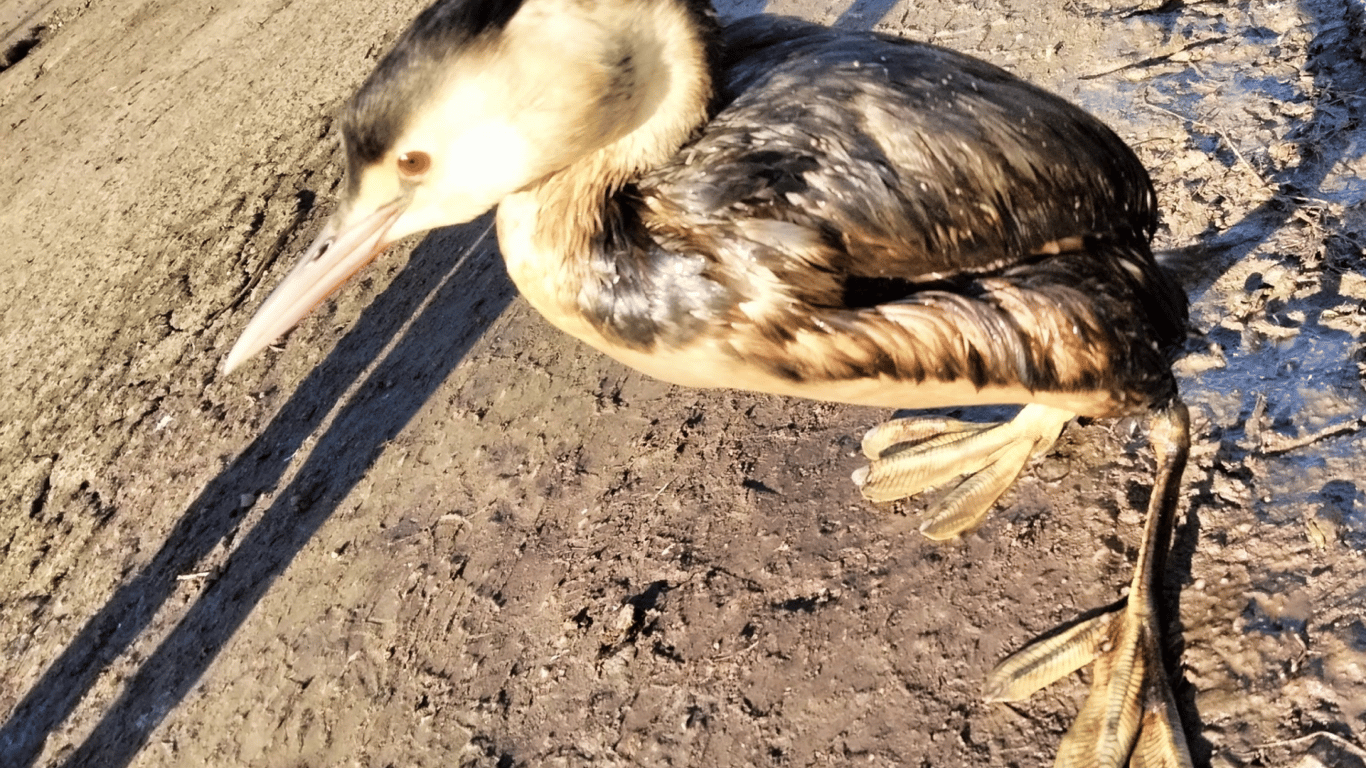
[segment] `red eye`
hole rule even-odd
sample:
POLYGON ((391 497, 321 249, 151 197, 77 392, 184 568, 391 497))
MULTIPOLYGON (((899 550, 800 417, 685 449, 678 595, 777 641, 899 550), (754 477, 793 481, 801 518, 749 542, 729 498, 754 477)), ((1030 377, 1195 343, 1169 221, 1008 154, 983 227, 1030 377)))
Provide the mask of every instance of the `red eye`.
POLYGON ((420 177, 430 169, 431 159, 427 153, 419 151, 411 151, 399 155, 397 162, 399 172, 404 176, 410 178, 420 177))

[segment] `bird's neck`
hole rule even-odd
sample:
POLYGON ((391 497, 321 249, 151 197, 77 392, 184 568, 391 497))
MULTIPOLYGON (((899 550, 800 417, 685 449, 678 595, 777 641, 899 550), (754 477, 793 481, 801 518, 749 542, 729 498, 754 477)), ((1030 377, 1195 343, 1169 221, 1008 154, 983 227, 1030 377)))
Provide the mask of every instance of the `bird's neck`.
POLYGON ((593 269, 592 261, 612 255, 600 253, 608 210, 620 190, 671 159, 708 119, 712 97, 715 30, 711 17, 703 17, 692 0, 655 4, 637 20, 643 27, 635 31, 643 41, 636 65, 641 80, 640 97, 655 105, 636 128, 502 201, 497 216, 499 242, 511 276, 526 298, 557 325, 584 339, 578 329, 569 327, 579 287, 593 269))

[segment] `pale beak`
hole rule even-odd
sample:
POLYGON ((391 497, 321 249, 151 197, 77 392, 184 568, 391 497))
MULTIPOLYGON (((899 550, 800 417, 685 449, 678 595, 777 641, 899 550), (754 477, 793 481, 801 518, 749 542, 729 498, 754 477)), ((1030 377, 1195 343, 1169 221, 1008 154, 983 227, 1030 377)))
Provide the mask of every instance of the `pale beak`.
POLYGON ((335 214, 297 264, 261 306, 225 359, 222 370, 229 373, 290 330, 323 300, 391 244, 386 235, 410 202, 410 196, 402 195, 354 223, 342 223, 335 214))

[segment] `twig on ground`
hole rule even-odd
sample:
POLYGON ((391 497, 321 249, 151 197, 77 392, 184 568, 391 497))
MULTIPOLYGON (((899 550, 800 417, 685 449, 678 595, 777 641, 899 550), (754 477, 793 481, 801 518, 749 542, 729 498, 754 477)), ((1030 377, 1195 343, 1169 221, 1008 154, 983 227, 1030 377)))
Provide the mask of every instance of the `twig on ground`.
POLYGON ((1227 36, 1219 36, 1191 43, 1177 50, 1144 59, 1119 66, 1112 69, 1087 75, 1080 75, 1079 79, 1086 80, 1095 79, 1118 73, 1126 70, 1147 67, 1171 61, 1180 62, 1184 60, 1179 55, 1195 49, 1224 42, 1228 39, 1227 36))
POLYGON ((1145 99, 1141 103, 1149 108, 1205 128, 1217 134, 1229 148, 1240 164, 1266 187, 1271 187, 1265 180, 1242 154, 1228 135, 1221 129, 1216 126, 1193 117, 1186 116, 1150 102, 1145 99))
POLYGON ((649 502, 652 503, 657 500, 660 496, 677 478, 676 476, 671 478, 659 488, 657 490, 650 499, 649 502))
POLYGON ((1359 431, 1366 426, 1366 415, 1331 425, 1305 435, 1293 438, 1274 435, 1268 438, 1263 438, 1257 452, 1262 455, 1271 455, 1283 453, 1307 446, 1321 440, 1338 435, 1359 431))
POLYGON ((1321 736, 1329 738, 1349 752, 1359 757, 1366 758, 1366 750, 1347 739, 1329 731, 1317 730, 1303 736, 1290 739, 1274 741, 1255 745, 1256 750, 1287 746, 1291 746, 1316 739, 1321 736))

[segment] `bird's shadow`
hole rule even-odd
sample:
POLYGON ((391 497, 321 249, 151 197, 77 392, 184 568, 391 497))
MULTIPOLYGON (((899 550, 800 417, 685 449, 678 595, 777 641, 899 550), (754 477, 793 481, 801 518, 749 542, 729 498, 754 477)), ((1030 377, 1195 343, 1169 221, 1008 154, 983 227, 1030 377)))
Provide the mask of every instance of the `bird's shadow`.
MULTIPOLYGON (((887 18, 894 8, 901 4, 903 0, 853 0, 830 25, 835 28, 850 30, 872 30, 878 24, 887 18)), ((769 0, 731 0, 731 2, 717 2, 717 9, 723 19, 732 20, 760 14, 766 11, 772 12, 769 0)))
POLYGON ((899 0, 854 0, 831 25, 837 29, 860 30, 872 30, 879 22, 883 21, 898 4, 899 0))
POLYGON ((17 768, 35 765, 47 739, 75 709, 109 665, 136 641, 177 590, 177 575, 191 571, 217 547, 236 536, 244 511, 239 500, 248 491, 277 487, 305 440, 326 424, 298 470, 255 524, 246 532, 171 633, 140 663, 94 729, 77 748, 61 757, 61 766, 126 767, 166 715, 179 705, 269 589, 381 454, 387 442, 397 436, 516 294, 503 268, 486 219, 430 235, 330 354, 300 384, 259 436, 191 502, 155 556, 123 585, 71 640, 0 728, 0 765, 17 768), (369 361, 381 358, 364 376, 369 361))

